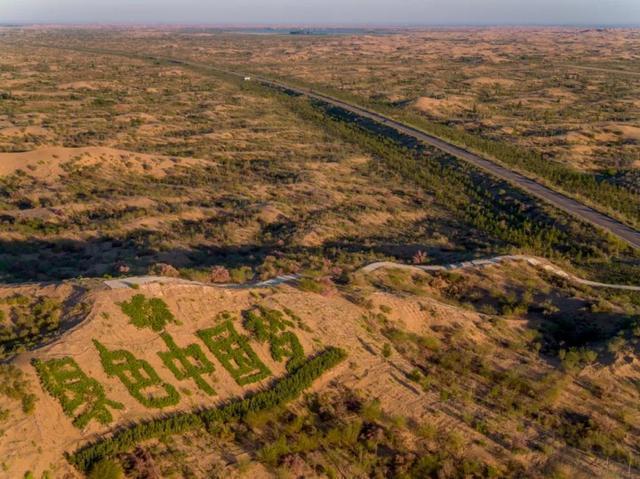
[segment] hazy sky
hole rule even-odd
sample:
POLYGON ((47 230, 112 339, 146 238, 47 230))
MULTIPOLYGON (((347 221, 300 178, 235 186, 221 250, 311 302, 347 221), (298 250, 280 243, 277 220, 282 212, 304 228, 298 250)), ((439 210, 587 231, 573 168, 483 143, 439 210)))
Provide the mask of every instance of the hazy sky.
POLYGON ((200 24, 257 23, 410 24, 640 24, 640 0, 0 0, 0 23, 14 22, 103 23, 196 23, 200 24))

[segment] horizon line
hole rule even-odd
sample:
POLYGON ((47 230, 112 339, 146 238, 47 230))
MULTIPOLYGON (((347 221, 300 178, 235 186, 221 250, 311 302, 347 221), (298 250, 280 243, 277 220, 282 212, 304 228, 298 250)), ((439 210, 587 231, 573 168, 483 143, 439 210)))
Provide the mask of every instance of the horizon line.
POLYGON ((640 23, 599 23, 535 22, 435 22, 431 23, 401 22, 347 22, 343 23, 329 22, 297 22, 293 21, 271 22, 243 22, 235 21, 210 23, 204 22, 172 22, 158 21, 130 22, 125 21, 111 22, 89 21, 19 21, 5 20, 0 22, 0 27, 57 26, 71 27, 75 26, 80 27, 95 26, 106 27, 180 27, 203 28, 303 28, 370 28, 379 29, 388 28, 473 27, 560 27, 583 28, 640 28, 640 23))

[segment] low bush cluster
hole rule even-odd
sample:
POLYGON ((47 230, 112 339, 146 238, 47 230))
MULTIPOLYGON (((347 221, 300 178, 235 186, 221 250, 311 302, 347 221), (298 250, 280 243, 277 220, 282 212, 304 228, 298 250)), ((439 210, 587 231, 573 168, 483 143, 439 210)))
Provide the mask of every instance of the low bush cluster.
POLYGON ((197 386, 208 395, 214 395, 216 390, 201 376, 210 374, 215 371, 215 367, 204 354, 199 345, 195 344, 191 344, 184 348, 179 347, 168 333, 164 332, 160 336, 170 350, 166 352, 158 352, 159 357, 161 358, 164 364, 174 375, 179 380, 193 379, 197 386))
POLYGON ((163 300, 158 298, 153 298, 147 299, 143 294, 137 294, 131 298, 131 300, 120 304, 122 310, 131 320, 132 324, 139 328, 149 328, 157 332, 162 331, 167 324, 176 322, 175 318, 163 300))
POLYGON ((271 356, 274 360, 280 362, 286 357, 289 358, 286 366, 288 371, 292 371, 304 361, 304 351, 297 336, 292 331, 287 331, 287 327, 292 327, 295 323, 285 318, 284 312, 259 306, 255 309, 244 312, 245 320, 244 325, 247 330, 251 331, 259 342, 269 342, 271 356))

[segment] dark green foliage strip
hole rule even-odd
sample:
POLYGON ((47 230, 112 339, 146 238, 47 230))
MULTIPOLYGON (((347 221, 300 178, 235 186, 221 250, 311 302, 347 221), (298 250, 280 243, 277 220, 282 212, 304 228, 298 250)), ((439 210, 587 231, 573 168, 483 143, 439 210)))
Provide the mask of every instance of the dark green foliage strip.
POLYGON ((105 425, 111 422, 113 418, 108 408, 123 409, 123 405, 118 402, 108 400, 102 385, 94 379, 87 376, 80 368, 76 361, 68 356, 64 358, 42 361, 35 358, 32 362, 40 378, 45 390, 59 401, 66 415, 73 418, 73 424, 79 428, 83 428, 93 419, 97 420, 100 424, 105 425))
POLYGON ((164 301, 158 298, 153 298, 147 299, 143 294, 137 294, 131 298, 130 302, 124 302, 120 304, 122 311, 131 319, 131 323, 138 328, 149 328, 157 332, 162 331, 167 324, 175 322, 175 318, 164 301))
POLYGON ((210 374, 215 371, 215 367, 204 354, 201 348, 196 344, 191 344, 184 348, 178 347, 173 338, 165 332, 160 335, 163 340, 169 349, 167 352, 158 352, 158 354, 167 368, 171 370, 175 377, 179 380, 193 379, 197 386, 208 395, 214 395, 215 391, 212 386, 205 381, 202 376, 206 374, 210 374))
POLYGON ((241 419, 249 413, 254 413, 280 406, 296 398, 326 371, 334 367, 346 358, 346 352, 339 348, 329 347, 318 355, 308 360, 294 372, 275 382, 270 389, 253 394, 243 399, 235 399, 218 408, 208 409, 190 413, 181 413, 135 424, 115 433, 110 437, 84 447, 74 453, 67 456, 69 462, 85 473, 97 461, 126 451, 143 441, 156 437, 181 433, 203 427, 214 428, 216 423, 241 419))
POLYGON ((145 360, 137 359, 131 352, 124 350, 109 350, 96 340, 92 340, 98 350, 104 370, 110 376, 117 376, 133 397, 146 407, 151 408, 162 408, 175 405, 179 402, 180 397, 175 387, 170 384, 163 382, 151 365, 145 360), (156 394, 159 389, 164 389, 164 395, 160 397, 156 394))
POLYGON ((296 335, 292 332, 286 330, 288 326, 293 326, 292 322, 286 319, 281 311, 271 309, 261 306, 256 309, 245 312, 245 327, 254 334, 257 340, 261 342, 269 342, 271 355, 274 360, 280 362, 286 357, 289 359, 286 366, 288 371, 293 371, 304 359, 304 351, 296 335))
POLYGON ((239 385, 245 385, 259 381, 271 375, 270 371, 251 348, 246 339, 237 332, 228 314, 224 314, 220 317, 225 321, 214 327, 198 331, 197 334, 207 347, 211 351, 239 385))

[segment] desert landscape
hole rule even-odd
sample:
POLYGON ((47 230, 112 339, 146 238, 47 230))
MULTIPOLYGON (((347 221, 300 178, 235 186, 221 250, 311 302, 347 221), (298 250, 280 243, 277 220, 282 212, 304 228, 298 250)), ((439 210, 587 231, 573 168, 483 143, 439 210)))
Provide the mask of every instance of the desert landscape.
POLYGON ((173 26, 91 26, 20 25, 0 27, 0 335, 0 478, 58 479, 255 478, 628 478, 640 476, 640 250, 633 241, 640 223, 640 30, 632 28, 515 27, 318 29, 173 26), (520 184, 469 161, 459 150, 520 175, 520 184), (537 186, 579 206, 565 209, 535 193, 537 186), (443 149, 411 132, 430 136, 460 150, 443 149), (590 221, 591 212, 608 221, 590 221))

